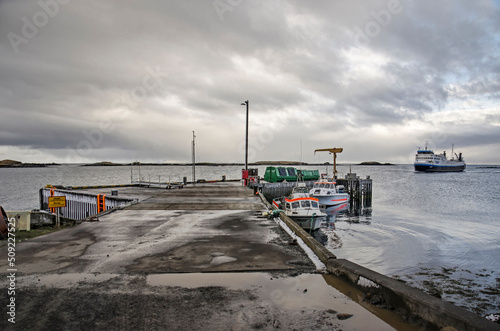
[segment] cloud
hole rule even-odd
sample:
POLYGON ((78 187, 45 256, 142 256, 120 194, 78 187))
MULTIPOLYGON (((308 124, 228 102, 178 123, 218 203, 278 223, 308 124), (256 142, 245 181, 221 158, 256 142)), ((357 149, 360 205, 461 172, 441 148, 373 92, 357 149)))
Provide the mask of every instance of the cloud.
MULTIPOLYGON (((0 159, 16 155, 26 162, 53 161, 64 162, 75 150, 80 160, 99 161, 103 159, 126 162, 137 159, 153 161, 190 161, 192 130, 198 136, 200 161, 238 162, 243 160, 242 143, 244 138, 245 108, 240 103, 250 99, 250 136, 255 152, 251 161, 267 159, 298 159, 300 139, 309 150, 333 145, 345 148, 346 161, 364 161, 368 155, 383 161, 397 160, 420 141, 428 140, 442 130, 461 132, 448 136, 458 144, 479 150, 497 141, 499 109, 500 55, 500 11, 493 1, 458 1, 438 3, 427 1, 364 1, 311 3, 279 0, 227 2, 223 14, 212 2, 172 1, 108 1, 64 2, 60 0, 37 1, 0 1, 0 159), (12 34, 25 38, 25 42, 13 46, 12 34), (398 148, 388 149, 379 147, 396 142, 398 148), (29 23, 37 29, 27 36, 29 23), (52 4, 53 16, 45 9, 52 4), (101 126, 112 125, 112 129, 103 130, 101 126)), ((481 163, 482 155, 475 155, 481 163)))

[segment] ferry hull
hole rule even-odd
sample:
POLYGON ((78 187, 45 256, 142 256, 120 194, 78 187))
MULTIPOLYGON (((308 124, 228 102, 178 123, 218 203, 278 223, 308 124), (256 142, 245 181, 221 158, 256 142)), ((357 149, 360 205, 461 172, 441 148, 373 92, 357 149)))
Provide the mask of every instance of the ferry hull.
POLYGON ((414 165, 415 171, 424 172, 460 172, 464 170, 466 166, 465 165, 465 164, 460 165, 446 166, 440 166, 424 164, 418 165, 420 164, 416 164, 414 165))

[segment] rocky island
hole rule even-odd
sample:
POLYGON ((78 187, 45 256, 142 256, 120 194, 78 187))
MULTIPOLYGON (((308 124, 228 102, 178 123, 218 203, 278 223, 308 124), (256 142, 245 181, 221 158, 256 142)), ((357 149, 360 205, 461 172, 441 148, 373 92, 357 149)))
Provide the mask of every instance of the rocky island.
POLYGON ((115 163, 107 161, 101 161, 103 162, 99 162, 90 164, 84 164, 81 166, 123 166, 124 164, 115 163))
POLYGON ((362 162, 359 164, 357 165, 393 165, 395 164, 387 163, 382 163, 375 161, 365 161, 367 162, 362 162))
POLYGON ((53 164, 35 163, 21 163, 23 162, 7 159, 0 161, 0 168, 14 168, 33 167, 45 167, 49 165, 59 165, 54 163, 53 164))

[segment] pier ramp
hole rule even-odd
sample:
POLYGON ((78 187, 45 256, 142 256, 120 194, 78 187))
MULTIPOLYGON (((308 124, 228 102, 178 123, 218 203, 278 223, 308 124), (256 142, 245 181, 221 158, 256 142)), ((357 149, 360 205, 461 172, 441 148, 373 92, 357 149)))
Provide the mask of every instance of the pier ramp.
MULTIPOLYGON (((15 257, 15 294, 11 298, 6 290, 0 293, 2 303, 15 298, 15 325, 5 319, 0 319, 0 330, 16 329, 171 330, 247 330, 251 329, 344 330, 394 330, 391 326, 328 284, 310 259, 289 235, 274 220, 261 216, 265 208, 253 191, 233 183, 215 183, 174 190, 131 187, 117 189, 119 197, 136 199, 137 203, 118 207, 100 214, 90 222, 86 221, 76 226, 16 244, 15 257)), ((0 286, 7 288, 12 280, 6 278, 7 258, 0 261, 0 286)), ((84 189, 87 194, 110 194, 106 188, 84 189)), ((7 256, 7 247, 0 248, 3 256, 7 256)))

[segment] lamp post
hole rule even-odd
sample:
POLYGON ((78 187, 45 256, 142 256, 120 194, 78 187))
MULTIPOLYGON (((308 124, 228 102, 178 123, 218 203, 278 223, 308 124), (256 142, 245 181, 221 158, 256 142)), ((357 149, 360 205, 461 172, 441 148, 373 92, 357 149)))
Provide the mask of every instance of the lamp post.
POLYGON ((195 137, 195 132, 193 130, 192 152, 192 178, 193 186, 197 185, 196 184, 195 173, 195 137))
POLYGON ((242 105, 246 105, 246 134, 245 151, 245 170, 248 170, 248 127, 249 109, 249 102, 248 100, 243 103, 240 104, 242 105))

